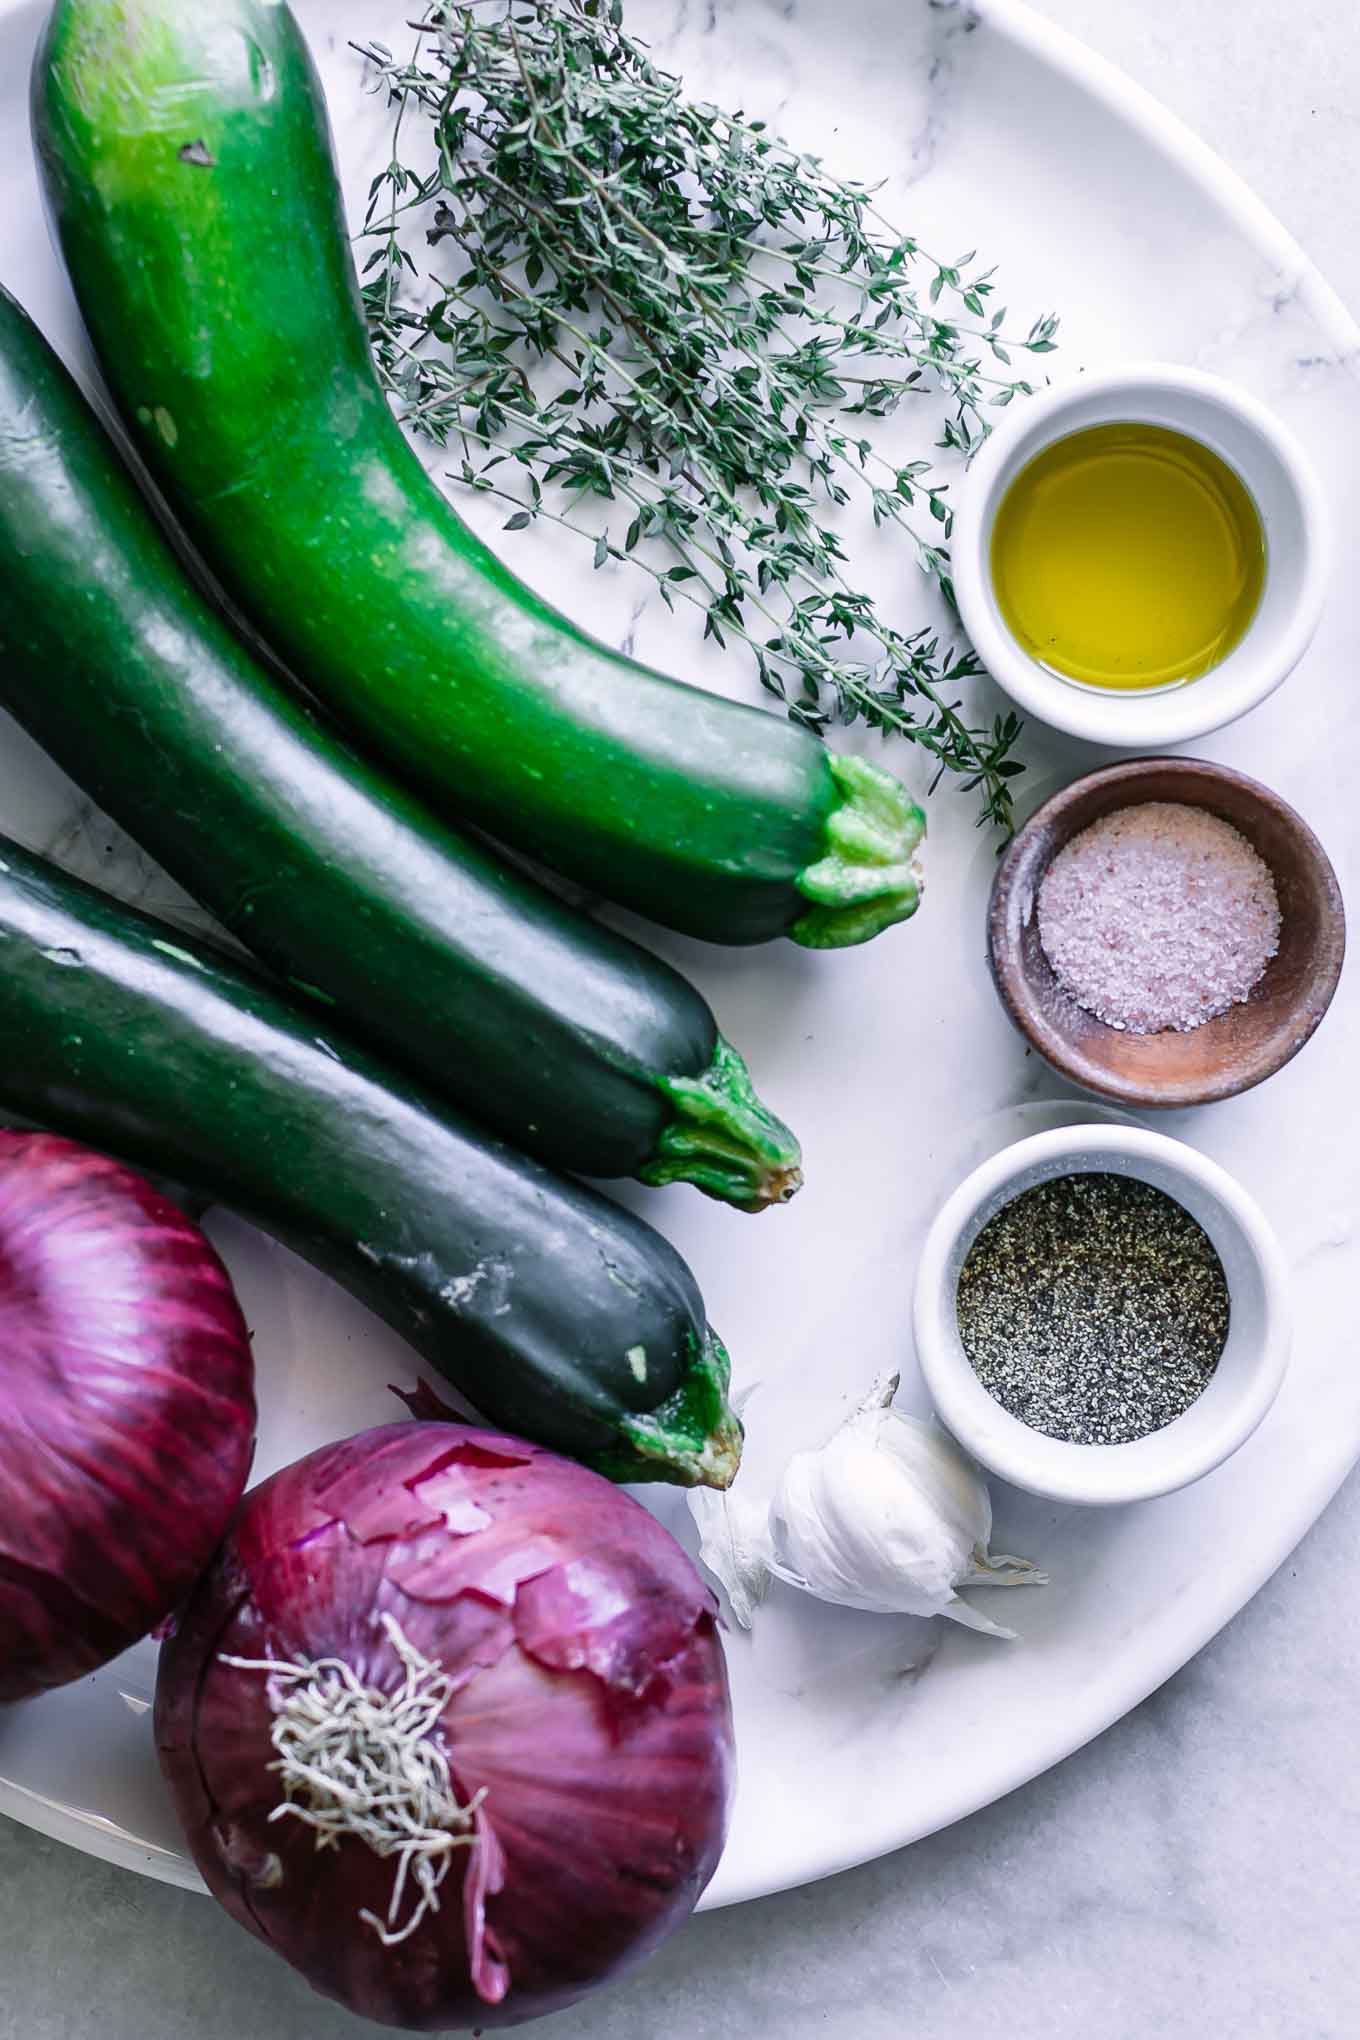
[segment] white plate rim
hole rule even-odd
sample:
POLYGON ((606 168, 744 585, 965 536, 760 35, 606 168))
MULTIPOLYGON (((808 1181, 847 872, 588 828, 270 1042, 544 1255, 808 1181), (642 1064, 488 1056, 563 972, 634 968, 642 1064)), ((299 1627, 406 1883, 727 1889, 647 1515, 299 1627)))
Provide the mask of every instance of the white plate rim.
MULTIPOLYGON (((1271 1520, 1271 1534, 1250 1565, 1234 1572, 1231 1587, 1215 1599, 1182 1596, 1159 1628, 1156 1647, 1140 1658, 1134 1677, 1123 1662, 1087 1687, 1080 1711, 1064 1710, 1059 1733, 1013 1744, 1011 1762, 991 1764, 976 1790, 963 1790, 950 1817, 905 1833, 867 1835, 861 1827, 851 1847, 827 1848, 812 1869, 789 1881, 723 1889, 722 1904, 740 1903, 858 1867, 976 1813, 1047 1771, 1107 1730, 1187 1664, 1265 1585, 1325 1510, 1360 1457, 1353 1442, 1347 1442, 1308 1493, 1271 1520)), ((1174 163, 1222 209, 1238 229, 1283 274, 1343 359, 1360 363, 1360 323, 1265 202, 1180 118, 1114 64, 1022 0, 959 0, 960 10, 1060 74, 1174 163)))
MULTIPOLYGON (((858 1823, 853 1837, 830 1845, 786 1880, 756 1879, 747 1887, 724 1880, 718 1904, 727 1906, 813 1882, 887 1855, 998 1800, 1088 1744, 1182 1668, 1264 1586, 1327 1507, 1358 1457, 1354 1445, 1347 1442, 1317 1481, 1270 1521, 1270 1536, 1247 1568, 1234 1571, 1231 1587, 1214 1599, 1184 1597, 1159 1626, 1156 1647, 1140 1657, 1134 1677, 1125 1662, 1087 1687, 1079 1711, 1064 1710, 1059 1732, 1015 1748, 1011 1763, 991 1765, 976 1789, 964 1789, 949 1816, 903 1831, 899 1820, 882 1832, 858 1823)), ((1360 363, 1360 325, 1319 270, 1264 202, 1186 123, 1111 62, 1022 0, 953 0, 959 11, 1054 71, 1124 124, 1203 190, 1242 235, 1278 269, 1344 360, 1360 363)), ((0 1814, 94 1857, 188 1890, 205 1889, 191 1864, 93 1812, 66 1806, 20 1786, 0 1780, 0 1814)), ((30 0, 0 0, 0 17, 18 12, 30 0)))

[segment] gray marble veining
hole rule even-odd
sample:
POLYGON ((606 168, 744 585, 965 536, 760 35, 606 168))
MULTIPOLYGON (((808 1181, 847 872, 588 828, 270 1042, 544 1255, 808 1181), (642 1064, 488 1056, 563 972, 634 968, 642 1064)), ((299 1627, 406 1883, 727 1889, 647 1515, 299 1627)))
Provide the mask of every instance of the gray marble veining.
MULTIPOLYGON (((1353 2040, 1360 2027, 1353 1872, 1360 1863, 1360 1774, 1350 1753, 1360 1669, 1360 1630, 1346 1586, 1360 1534, 1360 1481, 1352 1481, 1290 1562, 1221 1636, 1152 1699, 1057 1770, 975 1817, 879 1863, 804 1890, 697 1919, 641 1976, 590 2005, 542 2024, 543 2040, 905 2040, 1093 2040, 1201 2040, 1353 2040)), ((0 2040, 339 2040, 382 2031, 331 2009, 202 1899, 136 1878, 0 1822, 0 2040)))
MULTIPOLYGON (((644 1974, 606 1998, 540 2028, 557 2040, 667 2040, 672 2036, 951 2040, 977 2030, 1016 2040, 1163 2040, 1223 2032, 1239 2040, 1353 2040, 1360 2027, 1354 1920, 1360 1855, 1360 1771, 1350 1753, 1360 1679, 1360 1628, 1348 1583, 1360 1528, 1360 1481, 1353 1479, 1300 1550, 1225 1633, 1153 1698, 1062 1767, 980 1814, 897 1855, 823 1884, 696 1921, 644 1974)), ((142 1881, 0 1822, 0 2040, 174 2040, 256 2034, 263 2040, 322 2040, 370 2030, 328 2008, 200 1898, 142 1881)), ((1227 36, 1222 0, 1044 0, 1043 10, 1106 50, 1171 102, 1245 173, 1353 301, 1360 300, 1360 243, 1350 227, 1360 91, 1360 15, 1337 0, 1303 0, 1291 10, 1240 0, 1227 36)), ((948 114, 949 37, 962 31, 958 10, 942 8, 933 46, 942 71, 914 152, 927 168, 948 114)), ((103 830, 85 810, 54 848, 93 878, 109 860, 103 830)), ((1344 1241, 1349 1214, 1323 1212, 1299 1265, 1344 1241)), ((1288 278, 1262 290, 1261 317, 1289 316, 1288 278)), ((1336 363, 1305 361, 1322 388, 1336 363)), ((824 1817, 807 1779, 807 1820, 824 1817)))

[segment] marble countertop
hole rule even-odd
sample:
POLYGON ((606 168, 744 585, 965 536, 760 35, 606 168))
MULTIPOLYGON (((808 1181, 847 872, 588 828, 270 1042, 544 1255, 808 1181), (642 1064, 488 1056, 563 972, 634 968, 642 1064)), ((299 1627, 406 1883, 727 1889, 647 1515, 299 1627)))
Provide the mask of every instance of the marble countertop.
MULTIPOLYGON (((1360 2028, 1351 1865, 1360 1861, 1360 1767, 1351 1760, 1360 1647, 1348 1562, 1360 1536, 1360 1475, 1354 1477, 1281 1573, 1215 1642, 1143 1706, 1063 1766, 982 1813, 900 1854, 814 1887, 698 1919, 640 1976, 607 1997, 535 2029, 555 2040, 649 2040, 720 2031, 734 2040, 830 2035, 832 2040, 951 2040, 977 2029, 1019 2040, 1145 2040, 1224 2032, 1243 2040, 1352 2040, 1360 2028)), ((203 1899, 122 1873, 0 1820, 0 2040, 221 2040, 247 2032, 263 2040, 318 2040, 377 2031, 330 2009, 203 1899)), ((1041 10, 1115 59, 1189 121, 1267 200, 1353 305, 1360 305, 1360 242, 1349 219, 1360 126, 1360 12, 1343 0, 1238 0, 1226 37, 1221 0, 1039 0, 1041 10)))

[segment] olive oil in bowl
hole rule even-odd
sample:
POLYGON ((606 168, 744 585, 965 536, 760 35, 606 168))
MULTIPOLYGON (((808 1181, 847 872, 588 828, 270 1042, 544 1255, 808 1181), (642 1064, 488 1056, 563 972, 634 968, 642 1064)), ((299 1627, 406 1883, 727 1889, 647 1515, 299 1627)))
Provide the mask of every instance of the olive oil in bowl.
POLYGON ((1057 439, 1027 463, 1011 482, 995 512, 989 562, 997 602, 1010 633, 1031 657, 1062 678, 1099 688, 1134 692, 1185 685, 1221 662, 1242 638, 1258 608, 1265 580, 1266 547, 1261 518, 1245 483, 1214 451, 1187 435, 1153 424, 1122 422, 1089 427, 1057 439))

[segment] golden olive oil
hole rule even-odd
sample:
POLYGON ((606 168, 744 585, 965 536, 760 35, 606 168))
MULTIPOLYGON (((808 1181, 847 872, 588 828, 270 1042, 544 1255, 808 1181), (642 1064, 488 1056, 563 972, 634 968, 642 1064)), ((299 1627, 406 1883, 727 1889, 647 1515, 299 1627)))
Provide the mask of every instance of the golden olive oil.
POLYGON ((1159 689, 1191 681, 1219 663, 1243 636, 1258 606, 1265 576, 1265 540, 1259 512, 1242 480, 1216 453, 1189 436, 1155 425, 1129 422, 1092 427, 1055 441, 1027 464, 1010 484, 996 513, 991 544, 991 576, 1002 615, 1015 638, 1043 665, 1067 679, 1108 689, 1159 689))

